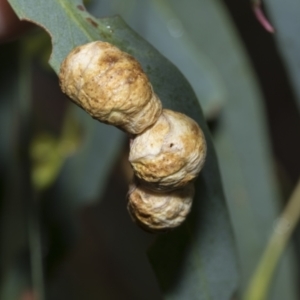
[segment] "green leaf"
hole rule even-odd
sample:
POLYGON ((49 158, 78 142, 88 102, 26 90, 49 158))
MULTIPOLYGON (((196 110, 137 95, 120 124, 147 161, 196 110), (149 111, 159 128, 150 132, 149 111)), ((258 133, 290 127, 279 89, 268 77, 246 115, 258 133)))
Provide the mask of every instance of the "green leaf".
POLYGON ((15 272, 15 262, 21 252, 27 249, 27 230, 26 225, 27 217, 24 208, 24 200, 21 193, 24 192, 20 166, 21 164, 20 158, 16 154, 16 149, 21 146, 18 141, 20 116, 24 113, 20 107, 20 80, 24 80, 25 74, 21 74, 19 67, 20 57, 18 50, 19 44, 6 45, 1 47, 0 62, 1 66, 0 75, 1 82, 0 121, 0 152, 1 176, 3 176, 4 186, 4 191, 1 195, 0 212, 0 227, 1 231, 0 252, 0 270, 1 274, 0 295, 0 299, 17 299, 18 293, 23 285, 24 277, 19 280, 15 279, 16 286, 14 288, 8 283, 10 275, 15 272), (8 129, 14 128, 13 131, 8 129))
POLYGON ((0 163, 1 167, 0 176, 10 165, 11 154, 13 151, 13 147, 11 137, 12 135, 10 130, 6 129, 14 127, 14 103, 18 96, 18 81, 13 79, 19 77, 18 68, 18 61, 16 58, 19 54, 17 50, 17 46, 14 42, 13 44, 3 45, 1 47, 1 61, 0 59, 1 67, 0 73, 1 87, 1 91, 0 98, 1 96, 0 107, 0 163))
POLYGON ((29 294, 32 289, 30 286, 30 277, 29 256, 24 255, 20 257, 19 256, 17 260, 5 274, 2 279, 1 282, 0 298, 3 300, 19 300, 27 294, 29 294))
MULTIPOLYGON (((60 170, 62 170, 54 187, 55 192, 55 196, 49 209, 53 209, 54 216, 56 211, 55 207, 59 208, 59 214, 56 216, 61 224, 68 225, 65 231, 68 237, 65 237, 66 241, 74 239, 77 233, 77 224, 75 212, 81 206, 96 201, 103 191, 106 185, 107 175, 111 168, 121 147, 124 135, 118 130, 112 127, 96 122, 80 109, 73 104, 70 113, 71 117, 79 126, 84 136, 78 149, 75 154, 66 159, 62 167, 62 161, 56 161, 57 167, 53 166, 51 173, 43 174, 45 181, 54 180, 53 176, 60 170)), ((24 18, 40 25, 50 34, 53 47, 50 63, 54 70, 58 73, 60 64, 65 56, 77 45, 99 38, 98 30, 97 26, 104 28, 104 32, 108 34, 108 29, 104 26, 94 22, 97 21, 85 11, 80 1, 45 1, 42 5, 36 1, 10 1, 11 4, 18 14, 20 18, 24 18)))
POLYGON ((19 52, 13 51, 0 56, 5 58, 1 65, 5 67, 0 70, 8 81, 4 86, 6 87, 1 90, 3 94, 3 102, 11 102, 9 114, 11 119, 12 135, 5 145, 11 150, 3 157, 10 163, 5 175, 6 186, 5 195, 2 207, 1 216, 1 273, 2 277, 0 291, 1 299, 19 299, 23 291, 31 282, 40 299, 43 299, 43 280, 41 264, 41 254, 37 210, 36 212, 37 203, 34 199, 30 182, 30 165, 27 151, 30 139, 31 89, 31 76, 30 67, 31 59, 23 47, 23 43, 19 43, 19 52), (8 69, 6 69, 6 63, 10 63, 8 69), (18 62, 18 67, 13 63, 18 62), (31 225, 35 222, 34 227, 31 225), (9 95, 5 94, 9 91, 9 95))
MULTIPOLYGON (((185 226, 172 233, 159 237, 156 245, 152 248, 151 259, 166 298, 179 299, 201 299, 230 300, 237 287, 237 278, 236 261, 228 214, 226 208, 219 175, 216 157, 209 132, 197 100, 194 93, 189 84, 175 66, 173 65, 156 50, 127 26, 121 18, 117 17, 98 20, 92 17, 82 10, 82 4, 78 1, 67 1, 61 0, 42 2, 35 0, 11 0, 10 2, 20 17, 31 20, 43 26, 51 35, 53 46, 53 52, 50 62, 57 73, 61 61, 74 46, 98 39, 110 42, 134 56, 140 61, 150 78, 156 92, 162 100, 164 107, 183 112, 197 121, 202 128, 207 139, 208 153, 206 164, 197 182, 195 204, 192 214, 185 226), (170 260, 174 245, 184 242, 183 246, 175 250, 177 255, 175 260, 170 260), (168 269, 162 269, 161 261, 166 261, 168 269), (163 281, 166 275, 168 279, 167 289, 163 281), (175 279, 173 270, 176 266, 177 273, 175 279), (162 242, 165 248, 160 248, 162 242), (191 239, 186 240, 189 235, 191 239)), ((100 143, 95 145, 90 139, 91 148, 78 160, 76 168, 77 172, 82 172, 86 178, 80 177, 67 162, 66 166, 58 183, 68 187, 59 197, 61 202, 71 201, 75 199, 91 197, 93 193, 81 191, 87 189, 86 185, 95 190, 89 183, 96 157, 90 154, 105 148, 110 152, 105 138, 113 138, 106 127, 106 137, 98 135, 97 138, 105 141, 100 149, 100 143)), ((87 134, 92 135, 100 125, 96 122, 91 120, 87 134)), ((81 118, 85 120, 86 113, 81 113, 81 118)), ((99 154, 97 160, 104 159, 99 154)))
POLYGON ((292 84, 297 97, 299 109, 300 109, 300 86, 299 82, 300 74, 300 70, 299 66, 300 62, 300 41, 299 37, 300 25, 300 21, 299 17, 300 11, 300 2, 296 0, 288 0, 284 1, 276 0, 265 0, 264 2, 267 9, 270 15, 272 24, 275 28, 275 32, 274 36, 283 59, 286 65, 289 77, 292 84))
MULTIPOLYGON (((244 290, 259 261, 279 211, 279 205, 278 192, 273 175, 271 155, 266 128, 263 119, 262 97, 257 85, 254 75, 244 50, 232 25, 224 6, 217 0, 204 1, 190 0, 184 3, 178 0, 168 1, 178 19, 182 20, 185 30, 192 38, 196 47, 202 51, 217 67, 225 88, 226 99, 220 120, 218 120, 215 142, 220 164, 224 187, 236 238, 241 269, 241 291, 244 290)), ((292 258, 289 253, 285 258, 278 271, 272 292, 272 299, 295 299, 295 287, 293 280, 292 258)))
POLYGON ((120 14, 125 21, 145 39, 155 46, 161 53, 177 66, 190 83, 196 94, 201 104, 205 118, 210 119, 215 118, 223 106, 226 95, 225 96, 224 86, 215 65, 195 44, 189 33, 185 29, 184 25, 168 4, 164 5, 165 1, 140 1, 136 2, 133 0, 116 0, 112 1, 92 1, 90 9, 103 15, 111 15, 120 14))
POLYGON ((277 221, 274 227, 274 231, 269 239, 267 246, 264 251, 259 264, 249 284, 244 297, 245 300, 262 300, 266 299, 270 289, 269 287, 273 277, 280 258, 291 238, 291 236, 295 229, 299 221, 300 215, 300 180, 294 190, 283 211, 277 221))

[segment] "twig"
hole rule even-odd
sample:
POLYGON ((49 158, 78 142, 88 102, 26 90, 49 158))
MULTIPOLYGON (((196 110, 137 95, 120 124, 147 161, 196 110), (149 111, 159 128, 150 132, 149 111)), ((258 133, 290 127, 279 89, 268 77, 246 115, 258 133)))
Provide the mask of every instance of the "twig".
POLYGON ((273 274, 280 258, 290 238, 292 233, 296 226, 300 217, 300 179, 289 201, 277 223, 273 233, 266 248, 247 290, 245 294, 244 300, 262 300, 266 299, 273 274))

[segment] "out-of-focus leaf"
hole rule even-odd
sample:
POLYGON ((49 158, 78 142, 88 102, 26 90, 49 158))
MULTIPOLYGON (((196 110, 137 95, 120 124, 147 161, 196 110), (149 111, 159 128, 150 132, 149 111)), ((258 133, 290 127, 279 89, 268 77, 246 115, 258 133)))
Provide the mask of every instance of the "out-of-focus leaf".
POLYGON ((22 299, 23 293, 30 288, 30 274, 29 259, 28 255, 23 255, 23 257, 17 257, 9 270, 6 272, 1 281, 0 300, 18 300, 22 299))
POLYGON ((43 133, 35 136, 31 144, 31 150, 30 148, 32 163, 33 161, 32 172, 32 181, 35 188, 40 191, 50 186, 54 181, 57 177, 60 170, 65 159, 64 153, 60 151, 57 139, 49 134, 43 133))
MULTIPOLYGON (((74 213, 78 207, 92 201, 98 199, 106 184, 107 172, 110 170, 123 141, 123 134, 118 130, 95 121, 77 107, 72 105, 70 116, 78 123, 84 137, 76 154, 66 160, 54 189, 54 193, 53 210, 55 206, 60 208, 59 217, 65 224, 69 223, 71 232, 70 237, 74 234, 76 229, 74 213)), ((17 1, 14 0, 10 2, 21 18, 25 18, 41 25, 51 36, 53 48, 50 63, 56 72, 58 72, 61 61, 75 46, 99 38, 98 25, 106 34, 111 35, 110 30, 105 26, 98 24, 95 19, 86 12, 81 1, 45 1, 42 6, 36 1, 17 1), (65 30, 61 30, 63 25, 65 30)), ((53 175, 60 169, 62 161, 60 159, 60 163, 52 169, 52 182, 55 178, 53 175)))
MULTIPOLYGON (((42 2, 35 0, 11 0, 10 2, 20 17, 33 20, 45 27, 52 37, 53 51, 50 62, 57 72, 62 60, 74 46, 96 39, 101 39, 112 43, 135 56, 141 63, 149 76, 156 92, 160 97, 165 107, 185 113, 197 121, 202 128, 207 139, 208 149, 207 161, 197 183, 194 212, 187 225, 169 235, 158 238, 158 244, 153 249, 152 261, 159 279, 161 279, 161 261, 165 261, 168 266, 181 266, 175 279, 173 268, 163 270, 168 278, 168 287, 164 289, 166 298, 181 299, 185 295, 192 296, 184 299, 230 299, 237 287, 237 277, 236 262, 228 215, 225 204, 215 154, 210 135, 197 100, 189 84, 178 70, 152 47, 133 31, 118 17, 97 20, 83 11, 82 4, 78 1, 52 1, 42 2), (176 260, 170 260, 170 254, 173 250, 174 240, 178 242, 190 234, 191 238, 177 252, 176 260), (160 250, 161 242, 172 251, 162 251, 159 257, 153 254, 160 250)), ((93 177, 96 156, 93 155, 101 150, 94 144, 94 148, 77 158, 77 169, 70 173, 71 166, 67 164, 58 183, 63 184, 67 172, 69 184, 60 187, 67 186, 69 191, 64 188, 64 197, 59 196, 64 203, 94 195, 81 190, 87 190, 93 177), (77 176, 79 172, 86 175, 85 177, 77 176)), ((111 152, 107 142, 111 136, 107 127, 106 141, 104 134, 97 136, 103 143, 102 149, 111 152)), ((96 122, 92 121, 87 134, 91 135, 96 132, 96 122)), ((163 287, 166 286, 159 280, 163 287)), ((97 159, 101 160, 101 154, 97 159)))
MULTIPOLYGON (((194 47, 218 68, 215 73, 220 74, 220 80, 224 81, 225 89, 222 93, 226 100, 223 117, 219 124, 222 129, 218 134, 215 139, 220 158, 224 182, 239 248, 240 259, 243 272, 242 283, 242 289, 247 284, 264 248, 267 238, 271 232, 278 211, 277 190, 274 185, 271 167, 270 153, 265 126, 262 120, 262 108, 259 104, 261 97, 245 55, 222 7, 216 1, 204 2, 189 1, 184 3, 179 1, 156 1, 157 9, 153 10, 153 2, 141 2, 135 3, 135 8, 126 5, 125 17, 132 26, 141 32, 168 57, 173 57, 178 61, 184 60, 187 77, 197 78, 193 71, 194 67, 191 62, 183 58, 179 59, 181 52, 179 44, 177 48, 170 38, 173 28, 173 35, 177 35, 177 41, 185 43, 184 48, 191 40, 194 47), (173 46, 164 48, 165 43, 173 46), (182 38, 188 34, 189 40, 182 38), (260 211, 263 206, 265 213, 260 211), (262 229, 257 229, 257 223, 262 229), (159 16, 163 16, 164 23, 159 16), (160 30, 156 29, 161 26, 160 30)), ((280 269, 276 284, 277 288, 273 292, 278 298, 288 295, 293 299, 293 292, 290 265, 286 258, 280 269)), ((111 11, 115 10, 119 2, 119 12, 124 15, 123 1, 113 1, 108 3, 104 1, 98 1, 94 4, 101 7, 104 14, 110 13, 108 6, 112 6, 111 11)), ((204 98, 199 96, 200 103, 205 107, 204 98)))
POLYGON ((18 60, 14 59, 19 56, 18 55, 16 44, 9 45, 1 46, 1 60, 0 81, 1 85, 0 118, 0 166, 1 164, 0 177, 10 163, 10 157, 12 153, 12 147, 14 134, 13 130, 14 120, 14 102, 17 97, 18 85, 17 81, 15 79, 18 75, 18 60))
MULTIPOLYGON (((3 206, 3 210, 1 213, 1 259, 1 273, 3 280, 1 280, 1 299, 7 300, 14 299, 18 300, 25 287, 25 283, 31 282, 37 292, 39 299, 43 299, 42 284, 42 268, 37 267, 41 262, 41 255, 38 225, 34 228, 30 225, 32 221, 38 219, 35 209, 37 203, 33 201, 33 195, 30 182, 30 166, 28 154, 28 148, 30 137, 31 87, 30 58, 20 42, 19 46, 20 52, 13 52, 12 62, 17 61, 19 65, 12 69, 13 63, 12 63, 8 72, 4 69, 0 70, 5 73, 5 78, 10 79, 4 89, 10 90, 10 95, 9 99, 2 99, 12 103, 10 115, 11 126, 5 130, 10 130, 11 139, 7 141, 9 146, 10 150, 6 158, 9 165, 6 174, 6 187, 3 206), (24 262, 26 266, 31 264, 31 268, 26 268, 26 272, 22 272, 24 262), (13 76, 9 77, 11 71, 13 76)), ((10 60, 10 55, 5 56, 5 62, 10 60)))
MULTIPOLYGON (((268 239, 272 231, 279 209, 278 193, 273 176, 271 157, 265 125, 263 121, 263 108, 261 104, 261 96, 245 54, 227 15, 225 8, 220 2, 215 0, 207 1, 190 0, 184 3, 178 0, 167 1, 184 25, 185 30, 189 33, 197 47, 213 61, 217 67, 226 88, 226 104, 223 109, 223 113, 218 124, 219 131, 215 139, 217 151, 220 161, 222 177, 235 233, 242 272, 241 288, 244 289, 258 262, 268 239)), ((274 285, 271 299, 295 299, 295 286, 292 279, 294 275, 292 271, 291 258, 286 256, 285 260, 278 271, 274 285)))
POLYGON ((111 15, 120 14, 131 27, 152 44, 165 56, 178 67, 191 84, 195 92, 197 97, 201 102, 203 112, 206 119, 212 119, 217 115, 224 104, 225 92, 223 84, 216 67, 212 61, 199 49, 195 45, 188 32, 185 30, 184 25, 168 5, 164 5, 164 1, 148 1, 119 0, 115 1, 92 1, 90 10, 103 13, 101 15, 111 15))
MULTIPOLYGON (((234 144, 232 133, 227 133, 229 132, 223 121, 219 124, 222 128, 216 134, 214 139, 220 163, 225 192, 227 199, 230 199, 228 203, 236 237, 242 274, 241 289, 241 293, 245 290, 259 262, 270 235, 272 234, 278 213, 277 206, 274 207, 273 199, 265 197, 265 193, 269 191, 264 187, 267 182, 267 170, 262 170, 262 165, 255 164, 258 169, 265 174, 261 180, 260 184, 264 185, 258 189, 253 188, 255 183, 246 180, 251 174, 251 166, 252 162, 244 163, 241 162, 241 157, 237 155, 238 151, 238 147, 234 144)), ((270 299, 280 299, 283 293, 287 299, 297 299, 296 295, 294 279, 295 275, 292 263, 291 253, 286 253, 275 274, 275 278, 270 291, 272 295, 270 299)), ((259 174, 254 170, 256 176, 259 174)), ((251 179, 255 182, 255 177, 251 179)))
POLYGON ((292 83, 297 96, 299 109, 300 107, 300 85, 299 81, 300 75, 300 41, 299 37, 300 25, 300 20, 299 16, 300 12, 300 2, 297 0, 288 0, 284 1, 276 0, 265 0, 264 2, 267 9, 269 13, 271 18, 271 22, 275 28, 275 32, 274 36, 277 42, 278 47, 286 64, 290 79, 292 83))
POLYGON ((34 57, 34 59, 39 61, 40 65, 42 65, 45 70, 53 71, 52 70, 52 69, 49 65, 48 61, 51 53, 51 42, 48 35, 43 32, 35 32, 34 34, 28 35, 24 41, 24 47, 23 45, 24 51, 25 51, 32 57, 34 57))
POLYGON ((244 296, 244 300, 265 300, 269 293, 270 288, 269 287, 275 272, 274 271, 284 250, 289 242, 292 234, 300 219, 300 182, 299 180, 292 194, 279 218, 275 225, 274 231, 269 239, 267 246, 261 258, 260 262, 248 287, 244 296))
POLYGON ((36 190, 40 191, 48 187, 56 180, 66 158, 74 153, 79 146, 80 140, 80 130, 77 123, 67 113, 67 115, 63 129, 62 136, 58 138, 46 133, 40 134, 34 137, 30 148, 30 152, 33 164, 32 169, 32 182, 36 190))
MULTIPOLYGON (((22 278, 15 287, 14 291, 11 286, 7 285, 9 281, 10 274, 15 273, 15 262, 21 252, 27 249, 27 239, 26 216, 24 209, 24 203, 22 200, 22 180, 20 174, 20 166, 17 151, 19 133, 18 128, 19 117, 20 113, 18 104, 20 88, 19 83, 20 76, 18 44, 12 44, 1 47, 0 64, 1 64, 0 75, 1 88, 0 89, 0 138, 0 176, 3 176, 4 186, 3 197, 1 197, 0 224, 0 273, 0 298, 5 300, 8 299, 14 299, 11 295, 16 295, 16 290, 22 285, 21 281, 26 280, 26 278, 22 278), (12 297, 5 298, 4 295, 12 297)), ((20 278, 15 276, 14 284, 20 278)))

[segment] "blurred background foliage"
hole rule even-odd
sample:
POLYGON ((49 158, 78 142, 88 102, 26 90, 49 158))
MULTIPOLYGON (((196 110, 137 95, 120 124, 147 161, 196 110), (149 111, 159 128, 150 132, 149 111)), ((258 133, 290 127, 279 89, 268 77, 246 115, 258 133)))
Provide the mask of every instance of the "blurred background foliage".
MULTIPOLYGON (((143 232, 132 223, 126 211, 126 194, 131 172, 127 162, 128 142, 125 136, 114 128, 97 123, 68 101, 60 92, 56 75, 47 63, 51 50, 51 40, 43 30, 35 30, 19 41, 1 46, 0 154, 0 228, 1 232, 0 263, 0 299, 176 299, 206 299, 225 300, 242 299, 258 265, 283 208, 297 183, 300 171, 299 65, 300 41, 298 36, 300 5, 295 1, 264 1, 276 30, 274 37, 267 33, 257 21, 252 11, 250 1, 219 0, 201 1, 160 0, 146 1, 128 0, 92 1, 85 3, 89 13, 100 18, 119 14, 131 28, 148 41, 180 70, 190 83, 198 99, 209 127, 217 154, 226 201, 236 248, 232 247, 226 209, 211 197, 194 205, 202 213, 191 215, 191 223, 204 228, 188 235, 184 228, 158 238, 143 232), (232 257, 237 258, 238 274, 235 269, 235 261, 232 257), (204 219, 199 224, 198 216, 204 219)), ((299 230, 295 230, 293 241, 280 260, 264 299, 289 300, 299 299, 299 230)), ((151 66, 151 60, 142 56, 147 47, 134 49, 137 42, 127 46, 145 64, 151 66)), ((154 85, 163 94, 156 71, 147 70, 154 85)), ((129 35, 122 27, 115 31, 119 40, 129 35)), ((178 110, 194 110, 192 105, 175 104, 178 110)), ((52 55, 52 66, 57 73, 58 65, 55 60, 61 53, 52 55)), ((49 11, 41 6, 35 10, 43 11, 45 20, 49 11)), ((12 0, 12 4, 17 8, 22 1, 12 0)), ((284 236, 287 228, 281 228, 280 234, 284 236)), ((219 181, 210 174, 211 181, 219 181)), ((199 180, 198 189, 204 188, 199 180)), ((290 227, 291 221, 287 220, 286 227, 290 227)), ((172 107, 171 99, 165 102, 172 107)))

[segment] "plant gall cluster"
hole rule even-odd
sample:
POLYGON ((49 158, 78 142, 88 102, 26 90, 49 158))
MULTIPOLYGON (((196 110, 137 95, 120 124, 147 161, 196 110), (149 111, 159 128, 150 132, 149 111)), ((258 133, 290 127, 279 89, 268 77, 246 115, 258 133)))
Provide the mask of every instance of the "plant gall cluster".
POLYGON ((128 210, 133 220, 147 231, 156 232, 166 231, 180 225, 185 219, 191 208, 194 191, 193 182, 203 167, 206 155, 206 142, 202 131, 194 120, 183 114, 162 108, 161 101, 154 92, 151 84, 139 63, 132 56, 105 42, 98 41, 75 47, 62 63, 59 76, 62 91, 76 103, 98 121, 113 125, 130 134, 131 139, 129 159, 135 175, 134 182, 130 187, 128 195, 128 210))

